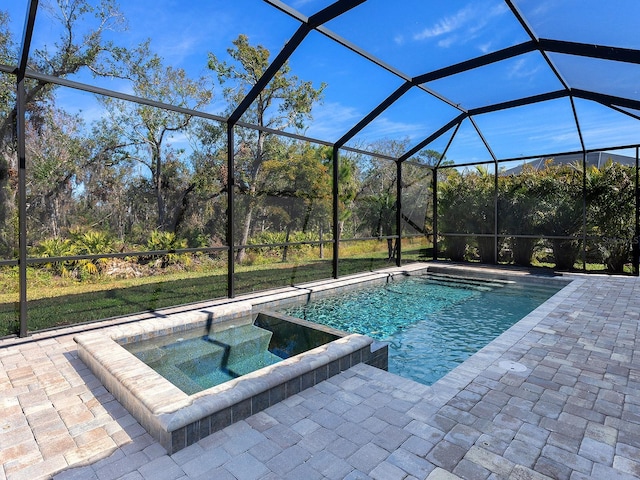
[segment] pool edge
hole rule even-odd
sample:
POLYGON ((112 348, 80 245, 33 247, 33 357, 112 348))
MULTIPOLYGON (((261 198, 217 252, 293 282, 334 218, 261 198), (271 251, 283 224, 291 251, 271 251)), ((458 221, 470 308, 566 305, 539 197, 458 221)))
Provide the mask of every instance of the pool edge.
MULTIPOLYGON (((202 315, 197 315, 190 321, 180 314, 123 326, 113 326, 98 332, 83 333, 75 336, 79 357, 111 393, 170 454, 174 453, 231 424, 248 417, 360 363, 376 364, 378 347, 371 338, 356 334, 346 335, 334 341, 233 380, 188 396, 121 346, 121 343, 149 336, 156 332, 166 333, 204 325, 202 315)), ((251 321, 253 307, 250 302, 238 302, 230 305, 206 308, 207 316, 214 315, 218 322, 251 321)))

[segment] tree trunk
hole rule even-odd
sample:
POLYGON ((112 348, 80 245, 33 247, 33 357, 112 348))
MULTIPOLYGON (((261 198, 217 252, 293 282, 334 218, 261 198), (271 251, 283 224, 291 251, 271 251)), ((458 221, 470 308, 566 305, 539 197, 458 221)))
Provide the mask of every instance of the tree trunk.
POLYGON ((13 225, 13 220, 17 214, 16 208, 17 180, 18 174, 15 155, 5 144, 0 155, 0 255, 5 256, 10 254, 13 250, 17 249, 17 239, 13 225))
MULTIPOLYGON (((249 187, 249 192, 250 202, 244 223, 242 237, 239 245, 246 245, 248 241, 251 228, 254 207, 253 198, 257 190, 257 185, 258 173, 262 164, 265 136, 264 132, 258 131, 257 147, 255 159, 254 158, 251 174, 251 184, 249 187)), ((246 248, 240 247, 236 255, 236 262, 241 263, 244 259, 246 255, 246 248)))
MULTIPOLYGON (((251 203, 245 216, 244 225, 242 236, 240 243, 242 245, 246 245, 248 241, 251 224, 252 220, 253 208, 253 204, 251 203)), ((242 247, 238 249, 236 256, 236 261, 239 265, 243 262, 246 255, 246 248, 242 247)))
POLYGON ((288 247, 288 243, 290 239, 290 232, 291 230, 290 225, 287 225, 287 228, 285 240, 285 247, 284 245, 283 250, 282 261, 283 263, 287 261, 288 247))
POLYGON ((173 233, 177 234, 185 218, 189 205, 190 196, 196 186, 195 183, 192 183, 183 191, 180 197, 180 201, 175 205, 173 216, 172 214, 173 219, 171 223, 169 231, 173 233))
POLYGON ((388 260, 393 260, 391 259, 395 258, 395 250, 393 244, 393 239, 389 238, 387 238, 388 258, 388 260))
POLYGON ((155 167, 155 171, 154 186, 156 197, 158 212, 157 226, 159 230, 165 230, 166 224, 166 209, 162 189, 162 163, 159 151, 155 151, 153 160, 155 167))

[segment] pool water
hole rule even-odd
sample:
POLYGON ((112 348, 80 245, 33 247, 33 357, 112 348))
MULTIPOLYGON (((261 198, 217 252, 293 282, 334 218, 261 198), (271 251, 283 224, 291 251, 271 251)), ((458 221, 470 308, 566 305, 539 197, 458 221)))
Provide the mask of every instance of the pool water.
POLYGON ((286 314, 352 333, 361 333, 389 343, 389 371, 424 384, 430 385, 482 348, 561 289, 562 286, 493 281, 469 281, 427 276, 417 276, 390 282, 383 286, 372 287, 326 298, 286 310, 286 314))
POLYGON ((219 384, 269 365, 279 362, 282 359, 267 350, 272 333, 251 325, 230 328, 210 335, 201 329, 169 335, 124 345, 124 347, 187 394, 192 394, 219 384))
POLYGON ((123 347, 183 391, 190 395, 242 376, 340 338, 334 334, 261 313, 257 317, 254 323, 230 327, 213 333, 207 329, 197 328, 126 344, 123 347))

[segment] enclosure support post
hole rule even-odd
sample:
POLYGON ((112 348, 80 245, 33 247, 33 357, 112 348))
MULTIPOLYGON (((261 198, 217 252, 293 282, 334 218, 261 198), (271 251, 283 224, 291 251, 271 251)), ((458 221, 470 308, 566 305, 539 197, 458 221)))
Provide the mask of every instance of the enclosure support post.
POLYGON ((498 190, 499 186, 498 181, 498 163, 496 160, 494 163, 494 260, 493 264, 498 264, 499 243, 499 239, 498 235, 499 233, 498 226, 499 228, 498 209, 498 190))
POLYGON ((586 198, 587 194, 586 190, 587 186, 587 175, 586 171, 587 167, 586 158, 586 153, 583 149, 582 169, 583 167, 582 189, 583 211, 583 236, 582 254, 583 272, 587 270, 586 256, 587 246, 587 202, 586 198))
POLYGON ((26 194, 26 140, 25 136, 26 120, 26 103, 25 76, 30 48, 38 5, 38 0, 30 0, 27 12, 16 78, 16 99, 17 117, 16 122, 18 169, 18 189, 19 255, 19 336, 24 337, 28 335, 27 314, 27 236, 26 205, 27 201, 26 194))
POLYGON ((401 267, 402 247, 401 243, 402 237, 402 162, 398 160, 396 162, 397 169, 396 176, 396 191, 397 189, 396 198, 396 232, 397 236, 396 245, 396 266, 401 267))
POLYGON ((636 147, 635 166, 635 234, 633 240, 633 271, 636 276, 640 276, 640 244, 639 246, 640 238, 640 191, 639 184, 640 176, 639 172, 640 154, 640 147, 636 147))
POLYGON ((20 75, 17 82, 17 144, 18 166, 18 189, 19 219, 19 319, 20 323, 19 336, 23 337, 27 336, 27 238, 26 223, 26 156, 25 133, 25 114, 26 104, 24 81, 24 76, 20 75))
POLYGON ((438 189, 438 168, 434 167, 432 175, 432 205, 433 215, 432 219, 433 241, 432 240, 433 248, 433 259, 435 262, 438 258, 438 218, 437 211, 438 197, 437 193, 438 189))
POLYGON ((227 234, 228 256, 227 287, 227 294, 229 298, 234 298, 235 294, 235 255, 234 214, 235 178, 234 171, 235 167, 234 148, 234 125, 228 122, 227 127, 227 234))
POLYGON ((339 256, 339 235, 340 231, 339 226, 339 187, 338 183, 339 177, 339 148, 334 145, 332 156, 332 174, 333 178, 332 193, 332 199, 333 203, 332 208, 333 212, 333 249, 332 272, 334 280, 338 278, 339 256))

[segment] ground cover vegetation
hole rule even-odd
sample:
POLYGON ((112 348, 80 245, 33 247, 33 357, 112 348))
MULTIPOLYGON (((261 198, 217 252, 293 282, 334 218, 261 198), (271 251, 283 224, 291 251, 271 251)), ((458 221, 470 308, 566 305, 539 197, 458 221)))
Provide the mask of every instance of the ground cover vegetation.
MULTIPOLYGON (((331 277, 335 229, 340 239, 340 275, 387 266, 398 254, 398 235, 403 237, 402 259, 409 261, 432 257, 430 236, 433 230, 433 170, 441 154, 427 149, 402 165, 402 232, 397 232, 397 165, 384 157, 398 157, 410 148, 409 141, 383 140, 360 146, 372 155, 341 151, 338 169, 338 225, 333 225, 333 153, 331 148, 275 134, 286 129, 303 132, 312 120, 313 107, 322 102, 325 84, 316 85, 294 76, 286 63, 241 118, 259 129, 236 126, 233 145, 227 145, 226 124, 185 113, 109 97, 93 96, 98 106, 91 116, 68 110, 58 96, 66 88, 41 80, 27 80, 26 167, 29 331, 227 296, 229 254, 234 259, 235 294, 331 277), (228 172, 228 151, 231 147, 235 160, 234 172, 228 172), (235 213, 232 228, 227 228, 230 208, 235 213)), ((207 109, 213 101, 229 104, 228 114, 257 82, 270 63, 271 52, 240 34, 229 47, 224 58, 212 53, 202 60, 204 74, 196 78, 166 63, 149 41, 127 46, 116 44, 114 33, 127 26, 114 1, 54 0, 42 12, 60 37, 54 44, 31 54, 29 68, 54 78, 82 74, 117 79, 139 97, 191 110, 207 109)), ((499 231, 504 244, 498 260, 527 265, 549 261, 543 254, 548 248, 557 266, 572 267, 580 240, 547 240, 514 237, 518 235, 577 236, 582 226, 581 174, 577 169, 551 166, 542 171, 524 170, 519 174, 498 177, 499 231)), ((444 255, 455 260, 496 261, 492 237, 494 221, 494 177, 485 170, 438 169, 438 231, 462 234, 456 237, 443 237, 444 255)), ((6 265, 0 265, 0 336, 17 332, 18 270, 18 163, 16 151, 16 77, 0 72, 0 258, 6 265)), ((613 164, 605 169, 587 171, 589 235, 597 238, 590 248, 611 271, 620 271, 627 262, 633 171, 613 164)), ((0 11, 0 64, 16 64, 16 43, 9 33, 7 15, 0 11)))

